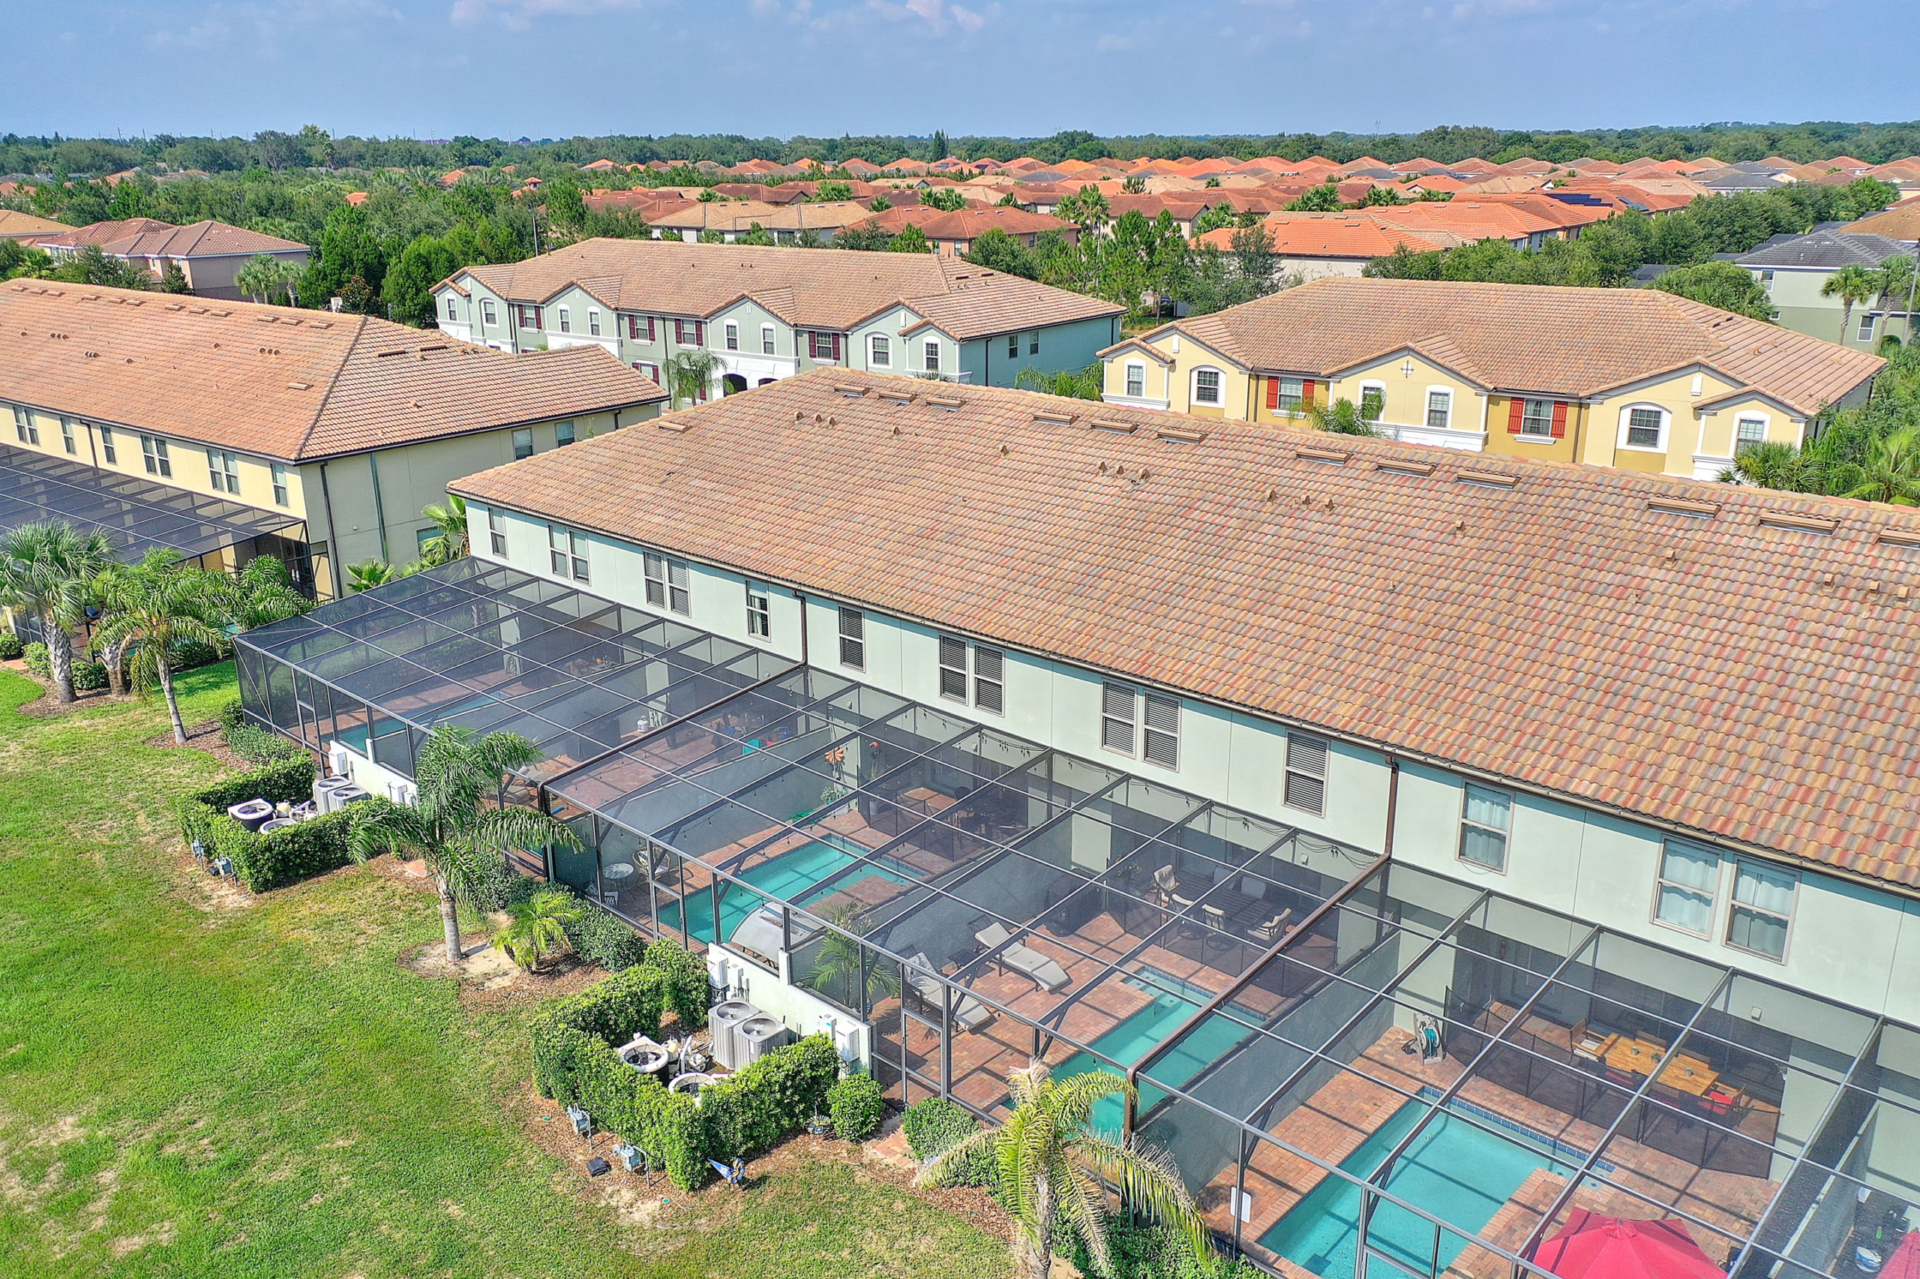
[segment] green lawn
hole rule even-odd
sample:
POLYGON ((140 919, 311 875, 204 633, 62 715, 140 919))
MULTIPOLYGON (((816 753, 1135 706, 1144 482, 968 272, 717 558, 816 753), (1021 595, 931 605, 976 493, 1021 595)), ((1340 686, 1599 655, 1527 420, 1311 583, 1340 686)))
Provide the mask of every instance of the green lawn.
MULTIPOLYGON (((578 1177, 529 1142, 505 1104, 525 1091, 525 1011, 464 1013, 452 982, 418 978, 394 964, 400 951, 438 935, 430 899, 360 869, 245 902, 181 866, 167 806, 174 794, 218 776, 220 767, 201 753, 144 747, 166 721, 157 704, 104 704, 48 720, 19 714, 38 686, 0 671, 0 1275, 330 1276, 638 1276, 683 1279, 884 1273, 926 1279, 983 1279, 1006 1272, 1002 1246, 993 1237, 890 1186, 829 1163, 767 1178, 740 1199, 665 1230, 633 1223, 578 1193, 578 1177)), ((205 719, 234 690, 230 664, 185 676, 186 719, 205 719)))

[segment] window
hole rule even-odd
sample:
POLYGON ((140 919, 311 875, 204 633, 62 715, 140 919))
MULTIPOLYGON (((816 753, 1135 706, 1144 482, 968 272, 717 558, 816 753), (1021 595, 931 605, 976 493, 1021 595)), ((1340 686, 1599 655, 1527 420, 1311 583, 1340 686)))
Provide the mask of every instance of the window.
POLYGON ((923 356, 924 360, 924 371, 930 373, 939 373, 941 369, 941 350, 939 340, 927 340, 924 344, 923 356))
POLYGON ((1101 733, 1101 746, 1130 755, 1134 754, 1134 742, 1136 699, 1134 690, 1129 686, 1108 682, 1103 685, 1101 733))
POLYGON ((1628 447, 1655 449, 1660 447, 1663 413, 1657 408, 1634 408, 1629 410, 1626 443, 1628 447))
POLYGON ((77 454, 77 449, 72 420, 63 415, 59 418, 62 434, 63 447, 66 453, 70 455, 77 454))
POLYGON ((658 365, 652 363, 644 362, 634 362, 632 367, 657 384, 661 383, 658 365))
POLYGON ((676 319, 674 323, 676 344, 684 346, 698 346, 704 343, 704 321, 685 321, 676 319))
POLYGON ((686 562, 652 552, 645 552, 643 556, 644 564, 646 602, 652 606, 666 608, 683 615, 690 614, 689 568, 686 562))
POLYGON ((884 335, 871 335, 869 339, 869 366, 873 368, 891 368, 890 340, 884 335))
POLYGON ((747 617, 747 631, 750 637, 771 640, 770 620, 770 594, 767 586, 748 580, 745 585, 747 617))
POLYGON ((761 325, 761 342, 763 354, 772 355, 776 353, 775 334, 773 325, 761 325))
POLYGON ((290 505, 290 496, 287 481, 287 473, 285 464, 273 461, 270 465, 270 474, 274 503, 282 507, 290 505))
POLYGON ((1270 406, 1274 411, 1291 415, 1299 413, 1304 397, 1304 380, 1299 378, 1280 377, 1272 383, 1275 388, 1271 395, 1270 406))
POLYGON ((1736 420, 1736 431, 1735 444, 1736 450, 1751 444, 1765 443, 1767 422, 1765 418, 1743 417, 1736 420))
POLYGON ((977 708, 997 714, 1004 713, 1004 651, 997 648, 976 644, 974 648, 974 702, 977 708))
POLYGON ((172 474, 167 441, 143 434, 141 440, 144 466, 147 473, 170 478, 172 474))
POLYGON ((1540 399, 1525 399, 1522 403, 1519 434, 1540 437, 1552 437, 1555 401, 1540 399))
POLYGON ((1303 733, 1289 732, 1287 739, 1283 801, 1287 806, 1323 816, 1327 769, 1328 743, 1326 739, 1303 733))
POLYGON ((534 453, 532 433, 531 428, 519 428, 512 431, 512 439, 513 455, 516 460, 527 458, 534 453))
POLYGON ((1178 767, 1179 747, 1180 703, 1177 698, 1148 691, 1144 696, 1145 709, 1144 722, 1144 756, 1150 762, 1173 768, 1178 767))
POLYGON ((1009 359, 1017 359, 1019 356, 1019 333, 1012 333, 1008 335, 1008 344, 1007 355, 1009 359))
POLYGON ((651 343, 655 341, 655 330, 654 317, 628 315, 626 319, 627 336, 631 340, 651 343))
POLYGON ((563 305, 558 308, 558 328, 561 333, 567 333, 571 332, 569 307, 563 305))
POLYGON ((527 306, 523 305, 518 308, 519 315, 518 322, 520 328, 538 330, 542 327, 542 308, 538 306, 527 306))
POLYGON ((556 445, 562 447, 573 444, 576 439, 575 421, 571 420, 566 420, 556 423, 555 427, 556 445))
POLYGON ((237 495, 240 491, 237 458, 233 453, 209 449, 207 453, 211 486, 217 491, 224 491, 237 495))
POLYGON ((963 639, 942 635, 939 639, 939 683, 941 696, 963 702, 967 701, 969 644, 963 639))
POLYGON ((1208 369, 1195 370, 1192 399, 1195 404, 1216 405, 1221 404, 1221 375, 1218 370, 1208 369))
POLYGON ((1427 398, 1426 425, 1431 428, 1446 429, 1450 426, 1451 404, 1452 392, 1447 390, 1430 390, 1427 398))
POLYGON ((456 303, 454 298, 449 296, 446 301, 446 318, 450 321, 457 321, 458 317, 456 303))
POLYGON ((1775 272, 1771 269, 1765 269, 1760 272, 1759 280, 1764 290, 1770 294, 1774 281, 1775 272))
POLYGON ((1512 798, 1504 792, 1468 783, 1466 789, 1458 856, 1460 860, 1500 871, 1505 871, 1512 798))
POLYGON ((1144 365, 1138 362, 1130 362, 1125 367, 1125 395, 1137 398, 1144 396, 1144 365))
POLYGON ((836 362, 840 360, 840 333, 809 332, 809 356, 816 361, 829 362, 836 362))
POLYGON ((39 435, 37 425, 29 410, 15 405, 14 412, 17 436, 20 442, 35 445, 39 445, 39 435))
POLYGON ((550 523, 549 531, 550 561, 555 575, 585 583, 589 581, 588 550, 586 535, 581 531, 550 523))
POLYGON ((427 553, 428 545, 440 535, 437 527, 429 527, 416 530, 416 554, 418 558, 424 559, 427 553))
POLYGON ((857 670, 865 670, 864 614, 860 609, 843 606, 838 610, 839 655, 841 664, 857 670))
POLYGON ((724 327, 725 348, 730 351, 739 351, 739 330, 736 322, 727 322, 724 327))
POLYGON ((1376 422, 1380 420, 1384 412, 1385 388, 1383 384, 1373 383, 1363 383, 1360 389, 1360 416, 1363 421, 1376 422))
POLYGON ((1720 872, 1718 855, 1710 849, 1671 837, 1664 844, 1657 883, 1655 916, 1658 921, 1697 935, 1706 936, 1710 931, 1720 872))
POLYGON ((490 508, 487 511, 487 522, 490 552, 497 557, 506 558, 508 554, 507 541, 502 521, 498 509, 490 508))
POLYGON ((103 425, 98 428, 101 445, 105 461, 111 466, 118 466, 116 444, 110 427, 103 425))
POLYGON ((1736 863, 1732 905, 1728 923, 1727 944, 1775 959, 1783 959, 1798 879, 1796 874, 1761 863, 1742 860, 1736 863))
POLYGON ((597 308, 590 308, 588 313, 589 335, 598 337, 601 333, 600 314, 597 308))
POLYGON ((1040 351, 1040 335, 1039 331, 1033 331, 1028 336, 1028 342, 1029 346, 1028 353, 1031 356, 1037 356, 1040 351))
POLYGON ((1876 316, 1870 313, 1861 315, 1857 337, 1859 341, 1866 342, 1872 339, 1876 316))
POLYGON ((497 314, 492 300, 483 298, 481 305, 483 324, 491 327, 497 323, 497 314))

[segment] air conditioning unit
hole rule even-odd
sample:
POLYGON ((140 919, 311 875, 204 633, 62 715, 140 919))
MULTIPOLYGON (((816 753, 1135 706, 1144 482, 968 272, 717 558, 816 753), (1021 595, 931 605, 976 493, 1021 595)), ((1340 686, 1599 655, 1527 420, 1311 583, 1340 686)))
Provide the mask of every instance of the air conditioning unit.
POLYGON ((718 1064, 730 1070, 737 1070, 746 1063, 737 1028, 745 1021, 765 1018, 761 1011, 743 1000, 728 999, 714 1006, 709 1013, 709 1025, 712 1043, 712 1055, 718 1064))
POLYGON ((349 785, 333 789, 330 794, 333 807, 332 811, 338 811, 349 804, 371 798, 370 793, 358 785, 349 785))
POLYGON ((776 1018, 763 1014, 746 1019, 736 1026, 734 1032, 739 1044, 742 1068, 772 1051, 794 1041, 794 1033, 776 1018))
POLYGON ((343 776, 316 778, 313 784, 312 794, 315 811, 321 814, 332 812, 334 807, 333 800, 333 793, 341 788, 353 785, 351 780, 343 776))
POLYGON ((388 787, 389 797, 399 804, 411 806, 418 802, 418 787, 411 782, 401 781, 392 783, 388 787))
POLYGON ((349 748, 342 743, 334 742, 329 745, 328 756, 330 771, 337 777, 345 777, 349 775, 349 767, 350 753, 349 748))

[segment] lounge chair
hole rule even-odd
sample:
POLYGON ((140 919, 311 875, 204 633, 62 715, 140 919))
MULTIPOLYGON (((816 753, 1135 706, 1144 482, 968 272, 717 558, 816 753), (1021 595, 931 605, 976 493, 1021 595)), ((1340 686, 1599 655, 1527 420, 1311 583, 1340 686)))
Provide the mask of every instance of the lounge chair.
MULTIPOLYGON (((929 958, 922 952, 917 952, 908 959, 907 976, 908 985, 930 1009, 938 1010, 943 1007, 945 984, 936 977, 937 970, 929 958)), ((993 1019, 993 1011, 973 996, 962 993, 953 1004, 953 1018, 963 1028, 971 1032, 979 1030, 993 1019)))
POLYGON ((1033 980, 1043 989, 1054 994, 1070 984, 1069 976, 1057 961, 1013 938, 1004 925, 996 921, 975 932, 976 939, 985 950, 994 953, 994 958, 1004 966, 1012 968, 1033 980))

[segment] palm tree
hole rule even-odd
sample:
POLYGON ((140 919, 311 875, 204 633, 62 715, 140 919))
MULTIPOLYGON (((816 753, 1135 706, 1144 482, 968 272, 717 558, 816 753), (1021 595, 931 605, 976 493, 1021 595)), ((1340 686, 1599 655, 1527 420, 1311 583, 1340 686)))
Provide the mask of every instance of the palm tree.
POLYGON ((22 524, 9 531, 0 546, 0 604, 37 618, 42 626, 58 703, 70 703, 75 699, 72 677, 72 631, 84 620, 89 590, 111 560, 112 542, 104 531, 81 532, 64 520, 47 520, 22 524))
POLYGON ((402 575, 394 566, 378 560, 369 560, 359 564, 349 565, 347 569, 349 590, 356 593, 387 584, 402 575))
POLYGON ((546 814, 522 807, 483 806, 483 799, 501 788, 506 773, 524 769, 544 758, 532 743, 515 733, 493 733, 482 739, 471 730, 442 724, 431 731, 420 748, 416 764, 417 804, 380 806, 353 834, 348 851, 358 863, 384 852, 423 859, 438 893, 448 962, 458 964, 461 958, 458 905, 472 900, 493 865, 511 848, 557 843, 578 847, 578 840, 566 825, 546 814))
POLYGON ((270 555, 258 555, 235 574, 215 573, 207 575, 209 618, 232 632, 245 631, 308 612, 315 606, 293 586, 291 575, 285 563, 270 555))
POLYGON ((517 964, 530 971, 537 968, 541 961, 564 950, 569 945, 565 926, 580 919, 584 910, 571 895, 558 889, 547 889, 537 893, 530 899, 507 907, 508 922, 495 932, 490 942, 517 964))
POLYGON ((294 297, 294 287, 301 275, 301 268, 267 254, 255 254, 235 275, 235 287, 260 303, 267 303, 276 293, 285 293, 291 301, 294 297))
POLYGON ((206 571, 185 563, 177 551, 155 547, 138 565, 110 574, 105 588, 111 613, 95 632, 95 644, 124 643, 134 660, 135 687, 145 691, 157 685, 164 696, 177 745, 188 740, 174 687, 171 654, 178 643, 193 642, 219 646, 227 637, 210 619, 213 591, 206 571))
POLYGON ((843 996, 848 1007, 862 1008, 862 995, 868 1002, 900 993, 900 982, 898 970, 890 962, 867 965, 864 983, 861 976, 864 963, 863 948, 854 938, 864 936, 871 930, 864 911, 859 905, 846 904, 818 911, 822 919, 835 927, 826 932, 814 961, 814 968, 803 983, 810 988, 837 998, 843 996))
POLYGON ((710 390, 723 369, 722 361, 711 352, 703 350, 690 350, 677 353, 669 359, 666 374, 675 407, 693 404, 710 390))
POLYGON ((423 545, 424 562, 430 566, 449 563, 470 553, 466 500, 458 495, 449 495, 448 503, 427 505, 421 514, 436 525, 439 531, 423 545))
POLYGON ((1838 296, 1844 305, 1841 329, 1841 342, 1845 341, 1852 310, 1856 304, 1877 296, 1881 290, 1877 273, 1859 264, 1850 264, 1838 268, 1821 287, 1821 296, 1838 296))
POLYGON ((1351 400, 1340 398, 1329 404, 1309 402, 1302 404, 1302 411, 1313 429, 1339 434, 1376 438, 1385 438, 1384 434, 1370 421, 1366 420, 1351 400))
POLYGON ((1858 482, 1840 496, 1871 500, 1905 506, 1920 506, 1920 427, 1911 427, 1874 440, 1858 472, 1858 482))
POLYGON ((980 1129, 926 1162, 915 1179, 918 1186, 936 1185, 946 1172, 977 1152, 992 1151, 1000 1176, 1000 1191, 1016 1225, 1013 1252, 1018 1279, 1047 1279, 1051 1268, 1050 1241, 1057 1223, 1064 1222, 1082 1239, 1097 1271, 1112 1274, 1112 1262, 1100 1217, 1104 1195, 1096 1176, 1117 1186, 1126 1204, 1188 1235, 1199 1258, 1212 1250, 1208 1229, 1169 1156, 1132 1138, 1116 1139, 1088 1130, 1088 1121, 1097 1102, 1110 1095, 1130 1096, 1134 1090, 1121 1075, 1096 1070, 1055 1082, 1042 1062, 1010 1072, 1013 1111, 999 1127, 980 1129))
POLYGON ((1717 478, 1722 483, 1739 483, 1778 490, 1808 492, 1823 492, 1819 460, 1791 443, 1775 441, 1757 441, 1740 446, 1736 452, 1732 466, 1722 471, 1717 478))
POLYGON ((1079 370, 1060 370, 1049 374, 1032 367, 1021 369, 1015 379, 1015 387, 1063 397, 1100 401, 1104 392, 1104 365, 1097 361, 1079 370))

